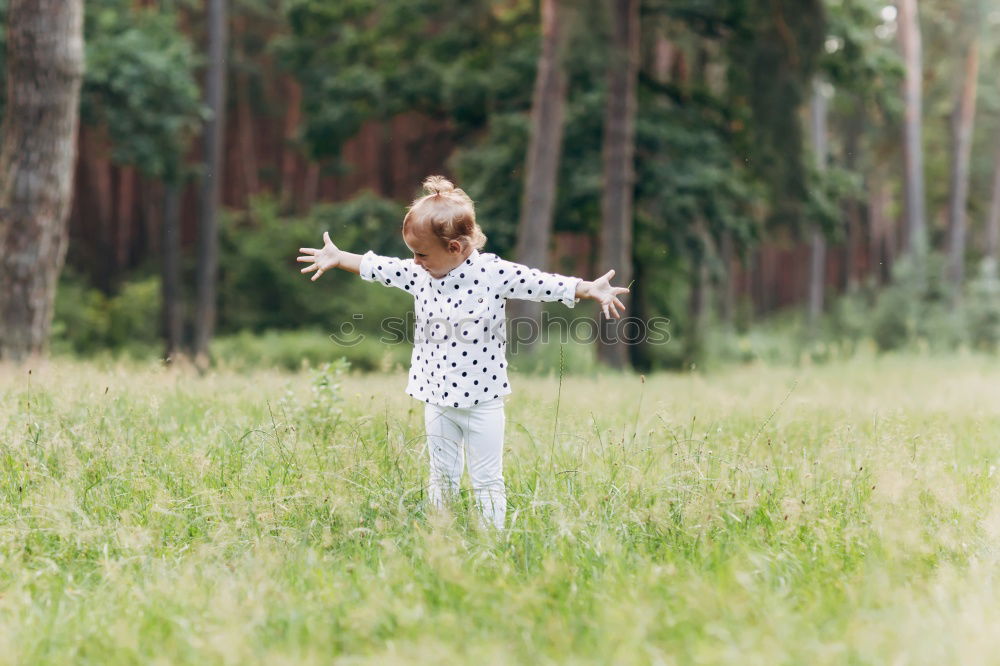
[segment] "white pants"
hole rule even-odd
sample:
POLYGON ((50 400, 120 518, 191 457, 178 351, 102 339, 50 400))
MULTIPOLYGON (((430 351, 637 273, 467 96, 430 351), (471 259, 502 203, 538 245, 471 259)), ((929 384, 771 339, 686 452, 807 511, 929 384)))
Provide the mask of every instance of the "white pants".
POLYGON ((438 507, 443 505, 446 496, 458 491, 464 467, 463 448, 468 457, 470 476, 476 502, 485 522, 503 530, 506 511, 506 496, 502 468, 502 460, 505 419, 503 396, 469 408, 456 408, 425 404, 425 419, 430 465, 428 496, 432 504, 438 507))

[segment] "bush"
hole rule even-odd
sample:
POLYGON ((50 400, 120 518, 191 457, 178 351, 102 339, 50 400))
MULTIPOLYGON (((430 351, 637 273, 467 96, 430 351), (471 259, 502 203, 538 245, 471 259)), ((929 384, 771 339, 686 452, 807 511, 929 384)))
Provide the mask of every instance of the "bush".
POLYGON ((1000 347, 1000 279, 997 275, 996 267, 988 262, 984 262, 977 277, 969 285, 966 296, 966 303, 970 344, 976 349, 995 353, 1000 347))
POLYGON ((366 371, 385 371, 408 367, 412 346, 408 344, 384 344, 374 337, 365 337, 357 345, 346 346, 335 343, 329 335, 315 329, 293 331, 269 331, 258 334, 247 331, 232 335, 220 337, 213 341, 213 358, 218 365, 240 370, 268 367, 297 371, 305 367, 317 367, 343 359, 354 369, 366 371))
POLYGON ((133 356, 150 356, 160 343, 161 300, 160 295, 160 280, 156 275, 125 283, 117 294, 108 296, 89 286, 68 270, 62 277, 57 291, 51 341, 53 351, 89 355, 103 350, 112 349, 133 356))
POLYGON ((352 321, 355 314, 363 314, 365 318, 356 325, 365 333, 376 334, 381 319, 390 316, 404 316, 412 307, 412 298, 400 291, 364 282, 342 271, 328 273, 315 283, 299 272, 303 265, 296 262, 299 246, 317 247, 322 244, 322 233, 327 230, 336 244, 344 250, 360 253, 371 249, 378 253, 404 256, 408 253, 401 240, 400 229, 403 210, 398 205, 368 193, 344 203, 316 206, 305 219, 280 217, 276 201, 268 198, 257 198, 246 213, 229 215, 224 221, 220 247, 219 332, 231 334, 246 330, 259 333, 267 330, 335 327, 341 322, 352 321))

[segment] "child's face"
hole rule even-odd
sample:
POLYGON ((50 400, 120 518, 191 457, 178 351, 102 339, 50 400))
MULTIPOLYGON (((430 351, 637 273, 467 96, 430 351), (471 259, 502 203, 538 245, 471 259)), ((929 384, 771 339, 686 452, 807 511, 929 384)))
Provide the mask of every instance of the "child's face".
POLYGON ((458 241, 452 240, 446 246, 442 241, 427 230, 406 228, 403 233, 404 241, 414 255, 414 263, 423 268, 435 278, 441 278, 464 261, 465 257, 462 246, 458 241))

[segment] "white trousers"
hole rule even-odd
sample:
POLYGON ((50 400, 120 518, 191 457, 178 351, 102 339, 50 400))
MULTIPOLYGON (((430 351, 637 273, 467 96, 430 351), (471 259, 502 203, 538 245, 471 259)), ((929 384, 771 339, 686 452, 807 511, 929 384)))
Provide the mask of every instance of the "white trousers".
POLYGON ((430 465, 428 496, 434 506, 441 507, 447 497, 458 491, 464 467, 464 454, 468 457, 470 477, 476 502, 484 522, 503 530, 506 511, 506 497, 502 466, 505 419, 503 396, 469 408, 456 408, 425 404, 425 419, 430 465))

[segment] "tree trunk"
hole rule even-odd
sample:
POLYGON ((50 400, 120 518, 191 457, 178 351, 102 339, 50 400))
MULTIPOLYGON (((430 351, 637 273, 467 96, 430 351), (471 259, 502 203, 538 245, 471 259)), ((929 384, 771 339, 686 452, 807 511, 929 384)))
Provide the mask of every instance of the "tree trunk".
POLYGON ((117 204, 116 208, 115 261, 116 274, 120 276, 128 267, 132 244, 132 238, 135 179, 135 167, 124 165, 118 168, 117 204))
POLYGON ((180 202, 181 196, 180 185, 173 183, 167 183, 164 188, 164 209, 162 229, 162 296, 164 339, 165 343, 164 356, 168 361, 176 357, 182 350, 182 308, 180 262, 181 251, 180 226, 180 202))
POLYGON ((1000 133, 998 133, 994 161, 994 175, 992 189, 991 203, 985 229, 985 258, 988 262, 991 271, 996 271, 1000 252, 1000 133))
POLYGON ((70 210, 77 145, 79 92, 83 74, 84 56, 81 0, 10 0, 6 14, 7 58, 6 110, 3 120, 0 153, 0 359, 21 360, 44 350, 51 324, 56 287, 68 245, 67 216, 70 210))
MULTIPOLYGON (((807 328, 810 337, 815 337, 818 331, 819 319, 823 311, 825 283, 826 243, 824 232, 819 224, 814 223, 811 228, 807 328)), ((817 171, 822 172, 826 171, 827 151, 827 127, 828 103, 822 82, 815 80, 811 106, 811 126, 814 157, 817 171)))
MULTIPOLYGON (((602 222, 599 272, 612 268, 616 271, 615 284, 626 286, 630 283, 633 272, 632 260, 635 128, 637 71, 639 56, 639 0, 610 0, 612 42, 607 78, 607 100, 605 112, 602 153, 604 190, 602 198, 602 222)), ((598 344, 598 357, 613 368, 625 368, 628 364, 628 353, 625 344, 617 340, 615 321, 602 322, 603 333, 598 344)))
POLYGON ((295 189, 295 182, 299 157, 296 150, 295 141, 301 114, 301 99, 302 95, 301 86, 290 76, 287 80, 287 101, 281 162, 281 188, 280 197, 282 211, 290 211, 294 209, 295 189))
POLYGON ((735 285, 735 274, 734 265, 736 256, 732 234, 729 230, 722 232, 721 241, 721 258, 723 266, 723 271, 720 277, 721 285, 720 318, 723 325, 731 330, 735 321, 736 296, 735 285))
POLYGON ((898 0, 899 35, 905 69, 903 98, 904 108, 903 141, 904 170, 905 212, 907 235, 907 250, 915 264, 918 279, 923 279, 927 240, 923 157, 922 148, 922 56, 921 35, 918 16, 917 0, 898 0))
MULTIPOLYGON (((548 270, 548 257, 551 238, 564 124, 564 116, 567 82, 561 59, 567 31, 559 0, 543 0, 541 4, 541 50, 538 61, 531 114, 531 132, 525 167, 524 193, 522 198, 516 257, 518 262, 544 271, 548 270)), ((541 312, 541 302, 514 300, 508 303, 508 317, 512 320, 531 319, 538 328, 541 312)), ((527 349, 531 348, 536 339, 530 339, 523 343, 527 349)))
POLYGON ((709 238, 704 220, 698 220, 695 225, 698 251, 691 253, 692 267, 690 278, 691 282, 688 301, 686 329, 684 337, 684 368, 694 370, 701 358, 704 347, 704 333, 707 310, 709 277, 708 265, 709 249, 709 238))
POLYGON ((213 335, 216 321, 216 287, 218 268, 218 222, 217 218, 222 180, 222 155, 225 113, 225 91, 227 20, 226 0, 208 0, 208 31, 209 49, 205 88, 206 103, 211 113, 211 117, 204 127, 204 171, 202 183, 197 275, 197 310, 196 314, 194 354, 201 364, 207 361, 208 346, 213 335))
MULTIPOLYGON (((862 213, 861 202, 858 197, 852 196, 844 202, 843 210, 847 225, 844 252, 844 273, 843 288, 848 293, 856 291, 858 284, 858 276, 864 242, 862 236, 862 213)), ((864 130, 865 115, 860 104, 850 116, 845 139, 845 168, 850 172, 854 172, 858 164, 858 154, 861 136, 864 130)))
POLYGON ((239 122, 240 148, 239 152, 242 169, 243 183, 245 196, 244 205, 248 207, 251 198, 260 193, 258 161, 255 140, 254 115, 250 96, 249 77, 245 71, 237 76, 237 103, 239 122))
POLYGON ((963 80, 953 117, 953 151, 951 169, 951 186, 949 205, 949 260, 948 275, 951 286, 952 305, 956 305, 960 301, 963 281, 966 241, 966 213, 969 184, 969 167, 976 101, 979 60, 979 46, 977 37, 972 37, 967 45, 963 80))

